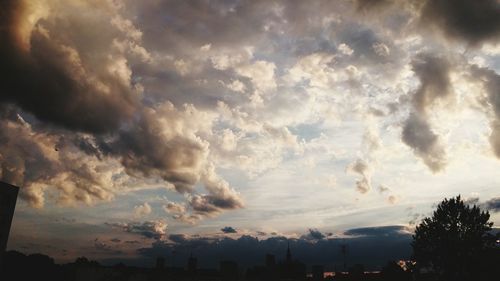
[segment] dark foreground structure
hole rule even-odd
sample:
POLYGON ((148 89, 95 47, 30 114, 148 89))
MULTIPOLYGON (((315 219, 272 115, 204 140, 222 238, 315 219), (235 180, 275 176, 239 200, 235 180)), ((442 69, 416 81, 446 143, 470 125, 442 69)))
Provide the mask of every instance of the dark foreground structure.
MULTIPOLYGON (((415 272, 411 261, 388 262, 386 266, 379 272, 366 272, 361 264, 350 266, 347 272, 323 272, 324 267, 319 265, 313 266, 307 273, 305 265, 299 262, 285 259, 283 262, 275 263, 273 255, 266 255, 265 260, 265 265, 242 270, 235 261, 222 260, 218 269, 203 269, 197 268, 197 259, 191 256, 188 260, 185 267, 171 267, 165 266, 163 258, 159 258, 155 267, 149 268, 132 267, 121 264, 110 266, 103 266, 95 261, 91 261, 84 257, 78 258, 75 262, 66 264, 55 264, 53 259, 45 255, 39 254, 25 255, 15 251, 8 251, 5 256, 5 262, 0 272, 0 281, 30 281, 34 280, 67 281, 215 281, 315 281, 323 280, 366 281, 411 281, 415 280, 430 281, 449 281, 438 279, 424 272, 415 272)), ((485 271, 477 273, 473 279, 457 279, 452 281, 497 280, 500 273, 500 249, 491 250, 491 255, 487 257, 488 264, 484 266, 485 271)))
POLYGON ((0 181, 0 266, 1 268, 4 253, 6 249, 7 244, 11 225, 16 203, 19 188, 17 187, 0 181))

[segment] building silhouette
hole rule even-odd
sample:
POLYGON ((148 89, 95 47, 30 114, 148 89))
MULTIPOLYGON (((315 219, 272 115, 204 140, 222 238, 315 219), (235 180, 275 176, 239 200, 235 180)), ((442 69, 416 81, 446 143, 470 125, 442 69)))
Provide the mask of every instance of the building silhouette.
POLYGON ((0 269, 2 265, 2 259, 7 246, 8 239, 11 225, 16 203, 19 188, 15 186, 2 182, 0 182, 0 269))

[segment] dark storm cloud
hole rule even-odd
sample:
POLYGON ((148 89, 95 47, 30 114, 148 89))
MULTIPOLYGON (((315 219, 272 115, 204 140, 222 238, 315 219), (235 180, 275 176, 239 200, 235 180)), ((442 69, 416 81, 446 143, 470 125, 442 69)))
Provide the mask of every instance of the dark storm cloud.
POLYGON ((473 46, 479 45, 485 41, 489 40, 493 41, 498 40, 500 33, 500 3, 496 0, 427 0, 423 6, 420 17, 423 24, 434 26, 440 29, 450 38, 462 40, 473 46))
POLYGON ((233 233, 237 233, 237 230, 235 228, 228 226, 224 227, 220 230, 224 233, 229 234, 233 233))
POLYGON ((188 258, 191 253, 198 258, 201 267, 216 267, 221 259, 237 260, 240 266, 245 267, 264 264, 265 254, 275 254, 278 262, 284 260, 288 243, 289 243, 293 257, 309 265, 318 264, 336 264, 340 266, 344 261, 340 249, 342 244, 346 244, 348 250, 347 259, 349 264, 361 263, 370 268, 377 268, 390 260, 409 258, 411 235, 401 226, 378 227, 373 230, 369 228, 361 230, 352 230, 352 234, 345 234, 346 238, 339 238, 305 239, 311 234, 311 230, 298 239, 289 239, 279 236, 260 240, 256 237, 245 235, 235 239, 227 237, 217 238, 192 237, 172 244, 164 241, 155 241, 150 248, 143 248, 138 251, 145 258, 154 259, 159 256, 170 256, 174 250, 176 254, 176 259, 183 260, 188 258))
MULTIPOLYGON (((87 61, 70 42, 63 42, 68 30, 50 33, 46 30, 52 30, 60 23, 47 21, 41 21, 27 31, 29 25, 27 17, 29 12, 30 4, 24 1, 12 1, 8 0, 1 3, 2 16, 0 20, 0 61, 0 102, 7 102, 14 103, 33 114, 40 119, 73 130, 79 130, 98 133, 108 132, 117 128, 122 121, 131 117, 137 105, 137 100, 129 84, 114 73, 102 66, 92 66, 92 62, 87 61)), ((107 43, 111 46, 112 40, 107 43)))

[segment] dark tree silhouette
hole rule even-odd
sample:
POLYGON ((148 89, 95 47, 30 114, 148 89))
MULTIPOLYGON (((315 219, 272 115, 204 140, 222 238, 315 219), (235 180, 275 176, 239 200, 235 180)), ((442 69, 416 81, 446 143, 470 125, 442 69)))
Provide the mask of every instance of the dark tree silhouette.
POLYGON ((489 234, 492 228, 493 223, 489 221, 490 216, 488 212, 481 211, 476 205, 470 206, 464 203, 459 195, 455 198, 445 199, 439 204, 431 217, 427 217, 416 228, 412 244, 414 257, 421 272, 429 272, 440 280, 470 280, 485 270, 482 266, 486 252, 489 247, 493 247, 495 240, 493 236, 489 234))

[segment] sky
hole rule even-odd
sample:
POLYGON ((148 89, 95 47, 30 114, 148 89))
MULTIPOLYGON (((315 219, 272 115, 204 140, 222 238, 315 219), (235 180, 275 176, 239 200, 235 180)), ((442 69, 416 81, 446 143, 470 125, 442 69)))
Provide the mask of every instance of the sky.
POLYGON ((500 2, 496 0, 400 0, 264 1, 222 0, 218 1, 118 0, 9 0, 0 2, 0 180, 21 186, 8 248, 28 253, 42 252, 66 263, 81 255, 107 263, 122 261, 131 264, 152 265, 155 257, 164 254, 175 264, 193 252, 206 267, 220 258, 240 258, 247 265, 263 262, 265 252, 283 257, 289 240, 298 257, 310 263, 335 264, 340 258, 340 244, 350 244, 350 259, 367 263, 409 255, 412 229, 443 199, 458 196, 491 212, 491 221, 500 226, 500 74, 500 2))

